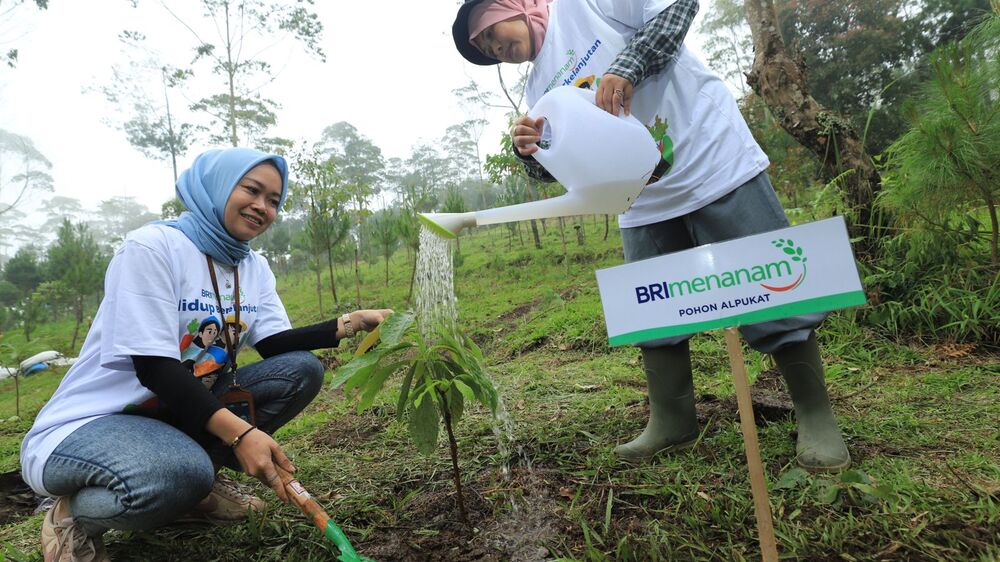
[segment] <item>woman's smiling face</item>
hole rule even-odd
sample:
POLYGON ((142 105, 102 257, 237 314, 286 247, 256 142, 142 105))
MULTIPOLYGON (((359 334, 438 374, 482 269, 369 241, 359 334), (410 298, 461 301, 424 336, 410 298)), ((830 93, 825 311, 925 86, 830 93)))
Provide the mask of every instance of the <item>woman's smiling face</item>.
POLYGON ((534 50, 531 34, 526 21, 523 16, 517 16, 498 22, 482 31, 472 42, 485 55, 496 59, 502 62, 519 64, 531 60, 534 50))
POLYGON ((247 241, 263 233, 275 220, 279 203, 281 199, 282 181, 281 175, 275 166, 266 162, 256 166, 240 179, 231 193, 224 210, 224 225, 229 234, 237 240, 247 241))

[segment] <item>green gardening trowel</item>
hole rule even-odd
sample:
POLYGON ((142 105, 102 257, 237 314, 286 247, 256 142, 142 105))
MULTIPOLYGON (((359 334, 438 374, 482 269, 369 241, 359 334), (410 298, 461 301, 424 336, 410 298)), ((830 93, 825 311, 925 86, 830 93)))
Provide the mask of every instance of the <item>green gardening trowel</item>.
POLYGON ((311 516, 314 523, 317 527, 324 531, 326 537, 340 550, 340 554, 336 559, 341 562, 375 562, 370 559, 359 555, 355 550, 346 536, 320 505, 299 482, 294 476, 277 465, 275 467, 291 500, 297 505, 304 514, 311 516))

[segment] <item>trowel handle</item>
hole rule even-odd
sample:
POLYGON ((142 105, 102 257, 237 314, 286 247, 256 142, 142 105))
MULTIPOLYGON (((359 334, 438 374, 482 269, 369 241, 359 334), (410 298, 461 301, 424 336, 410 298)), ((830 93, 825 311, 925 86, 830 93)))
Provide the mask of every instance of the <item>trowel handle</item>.
POLYGON ((292 474, 276 464, 274 466, 284 486, 289 497, 296 506, 305 514, 312 517, 314 524, 321 530, 326 531, 330 517, 320 505, 299 482, 292 474))

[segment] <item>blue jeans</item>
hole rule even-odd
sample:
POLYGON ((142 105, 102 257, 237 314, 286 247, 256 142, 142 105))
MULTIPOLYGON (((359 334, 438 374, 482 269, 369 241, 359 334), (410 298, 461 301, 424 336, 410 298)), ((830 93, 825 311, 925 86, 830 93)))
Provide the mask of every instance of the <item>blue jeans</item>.
MULTIPOLYGON (((789 223, 766 173, 762 172, 733 191, 695 211, 680 217, 638 227, 621 229, 625 261, 632 262, 688 249, 705 244, 720 242, 788 227, 789 223)), ((750 346, 763 353, 771 353, 787 345, 806 341, 814 329, 827 317, 827 313, 814 313, 740 326, 739 331, 750 346)), ((691 338, 692 334, 657 339, 637 344, 639 348, 653 348, 676 345, 691 338)))
MULTIPOLYGON (((91 421, 66 437, 56 448, 46 463, 43 474, 44 488, 59 496, 68 496, 75 521, 91 536, 98 536, 108 529, 147 530, 167 524, 188 511, 209 494, 213 485, 216 466, 223 465, 240 470, 235 457, 225 444, 217 440, 206 448, 195 439, 167 423, 140 415, 112 414, 91 421)), ((235 380, 254 396, 257 426, 271 434, 304 409, 318 393, 323 383, 323 366, 311 352, 299 351, 279 355, 239 368, 235 380)), ((229 387, 227 380, 215 385, 219 394, 229 387)))

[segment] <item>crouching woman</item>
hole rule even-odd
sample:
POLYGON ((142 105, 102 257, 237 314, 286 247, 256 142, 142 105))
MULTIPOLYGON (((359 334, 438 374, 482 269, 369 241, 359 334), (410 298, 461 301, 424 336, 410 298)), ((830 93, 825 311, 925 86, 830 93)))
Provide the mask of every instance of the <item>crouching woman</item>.
POLYGON ((225 466, 252 475, 287 500, 277 469, 296 470, 271 434, 304 409, 321 389, 324 368, 310 350, 336 346, 341 338, 375 328, 392 310, 360 310, 317 324, 293 329, 275 287, 275 279, 265 259, 249 248, 248 241, 263 233, 274 221, 287 194, 287 165, 284 158, 241 147, 203 152, 177 181, 177 193, 187 210, 176 220, 146 225, 130 233, 112 259, 105 277, 105 295, 78 359, 35 420, 20 449, 23 478, 37 493, 57 498, 41 529, 44 561, 109 561, 100 537, 107 529, 148 530, 183 518, 225 523, 242 520, 265 504, 218 471, 225 466), (235 359, 242 346, 253 346, 264 359, 238 368, 235 359))

